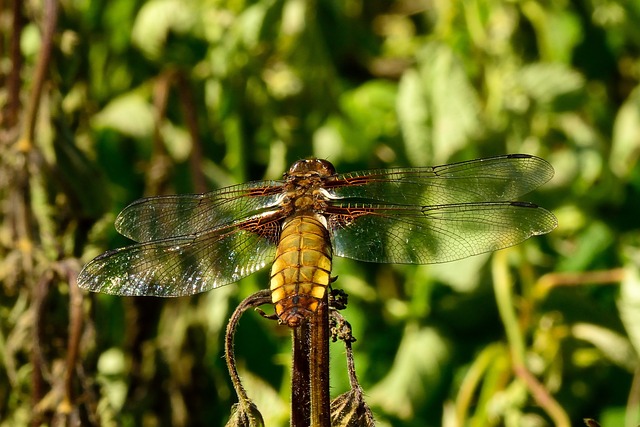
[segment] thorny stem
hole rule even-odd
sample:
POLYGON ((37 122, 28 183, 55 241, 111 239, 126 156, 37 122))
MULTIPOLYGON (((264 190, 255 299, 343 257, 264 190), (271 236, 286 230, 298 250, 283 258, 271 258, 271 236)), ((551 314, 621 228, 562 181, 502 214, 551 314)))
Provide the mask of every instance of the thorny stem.
POLYGON ((350 386, 350 390, 337 397, 331 404, 331 423, 335 426, 345 426, 374 427, 375 421, 372 412, 364 400, 363 391, 359 384, 356 373, 352 347, 352 343, 356 341, 352 334, 351 326, 337 310, 333 306, 330 314, 331 320, 331 335, 333 342, 340 340, 344 342, 350 386))
POLYGON ((291 390, 291 416, 290 427, 309 427, 311 419, 311 401, 310 370, 310 363, 309 359, 311 342, 311 327, 309 322, 304 322, 300 325, 292 330, 292 367, 291 390))
POLYGON ((344 343, 347 362, 347 368, 351 388, 359 388, 359 383, 357 378, 353 354, 352 343, 356 341, 352 334, 351 326, 338 310, 331 310, 331 316, 335 321, 337 326, 334 337, 334 341, 338 339, 342 340, 344 343))
POLYGON ((330 414, 329 367, 329 318, 328 293, 325 293, 323 301, 319 306, 311 321, 311 351, 309 363, 310 363, 311 397, 311 426, 316 427, 330 427, 331 423, 330 414))
POLYGON ((266 289, 257 292, 242 301, 234 311, 227 325, 225 336, 225 349, 227 366, 235 390, 240 401, 248 401, 249 399, 245 389, 241 382, 239 374, 236 366, 233 345, 233 338, 235 334, 239 320, 243 313, 249 308, 254 308, 261 305, 271 303, 271 295, 270 290, 266 289))
POLYGON ((328 294, 323 299, 312 319, 293 329, 293 340, 292 393, 291 402, 291 427, 330 427, 329 358, 329 317, 328 294))
MULTIPOLYGON (((328 295, 325 295, 314 316, 308 321, 293 329, 293 358, 291 412, 291 427, 331 427, 331 413, 329 387, 329 339, 330 335, 328 295)), ((225 346, 227 366, 238 398, 241 402, 249 402, 248 396, 239 376, 235 362, 233 347, 233 339, 240 317, 248 308, 270 303, 271 298, 269 289, 258 292, 247 298, 236 308, 227 326, 225 337, 225 346)), ((355 384, 355 371, 351 362, 351 368, 353 372, 355 384)))

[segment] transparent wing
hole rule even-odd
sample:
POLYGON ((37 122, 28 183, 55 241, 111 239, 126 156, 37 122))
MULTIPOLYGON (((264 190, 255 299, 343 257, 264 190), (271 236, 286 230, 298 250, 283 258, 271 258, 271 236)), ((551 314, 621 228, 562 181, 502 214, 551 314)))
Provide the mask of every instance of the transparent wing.
POLYGON ((229 187, 202 194, 175 195, 144 198, 131 203, 117 217, 115 226, 119 233, 137 242, 147 242, 198 233, 228 225, 240 220, 267 212, 277 205, 282 193, 282 181, 258 181, 229 187))
POLYGON ((533 204, 521 202, 494 202, 444 205, 423 207, 415 206, 356 205, 336 204, 332 209, 333 214, 329 218, 330 229, 335 255, 369 262, 423 264, 447 262, 515 245, 532 236, 548 233, 557 226, 557 220, 552 213, 533 204))
POLYGON ((142 243, 107 252, 96 258, 84 267, 78 278, 79 287, 89 290, 117 295, 139 296, 143 295, 166 297, 191 295, 234 282, 260 269, 273 261, 275 254, 275 244, 279 237, 280 229, 277 215, 268 220, 263 217, 256 217, 240 223, 186 236, 142 243))
POLYGON ((533 156, 521 154, 513 154, 461 162, 447 165, 419 168, 372 170, 342 174, 326 184, 330 194, 337 199, 348 199, 353 203, 416 205, 420 206, 512 200, 535 189, 549 180, 554 174, 552 166, 544 160, 533 156))

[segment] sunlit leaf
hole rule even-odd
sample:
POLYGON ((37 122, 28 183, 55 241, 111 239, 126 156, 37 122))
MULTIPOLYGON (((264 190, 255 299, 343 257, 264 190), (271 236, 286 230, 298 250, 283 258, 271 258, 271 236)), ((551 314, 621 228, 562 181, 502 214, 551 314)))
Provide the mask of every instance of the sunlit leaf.
POLYGON ((125 135, 136 138, 145 138, 152 134, 154 126, 154 120, 152 106, 144 97, 136 93, 129 93, 115 98, 93 117, 93 124, 99 128, 108 128, 113 129, 125 135))
POLYGON ((584 323, 574 324, 571 330, 572 334, 579 339, 589 342, 601 351, 603 355, 616 364, 632 372, 638 364, 638 357, 631 346, 627 338, 609 329, 597 325, 584 323))
POLYGON ((577 238, 575 243, 576 245, 571 257, 563 260, 559 263, 559 270, 578 271, 586 269, 592 263, 596 261, 607 247, 613 243, 612 240, 613 238, 611 230, 604 224, 599 222, 591 222, 577 238))
POLYGON ((404 73, 398 87, 398 96, 396 108, 404 142, 407 151, 416 164, 430 164, 432 161, 433 149, 429 143, 431 136, 430 113, 427 103, 426 95, 424 92, 423 83, 418 72, 413 68, 404 73))
POLYGON ((577 72, 562 64, 556 63, 533 63, 522 68, 518 74, 518 80, 519 84, 532 100, 538 103, 549 105, 553 104, 554 110, 559 111, 564 111, 575 106, 575 102, 571 97, 577 95, 578 91, 584 87, 585 82, 583 77, 577 72))
MULTIPOLYGON (((448 45, 433 42, 425 45, 417 55, 417 65, 424 97, 413 97, 414 102, 422 101, 424 105, 415 105, 419 111, 414 117, 410 116, 404 119, 414 122, 429 118, 429 133, 425 133, 421 151, 419 146, 407 146, 414 164, 438 164, 444 162, 454 153, 479 135, 482 129, 479 115, 480 111, 477 94, 459 60, 448 45), (425 158, 426 153, 432 153, 431 158, 425 158)), ((410 110, 406 105, 402 110, 405 114, 410 110)), ((416 137, 412 136, 411 144, 415 144, 416 137)), ((416 82, 408 84, 415 86, 416 82)))
POLYGON ((373 387, 369 392, 371 406, 381 407, 386 412, 392 414, 402 419, 410 419, 420 407, 427 404, 433 398, 444 376, 450 353, 449 343, 433 328, 422 328, 412 325, 407 328, 397 351, 396 357, 385 378, 373 387))
POLYGON ((628 265, 625 270, 625 277, 621 285, 619 297, 617 303, 621 321, 624 325, 632 345, 635 350, 636 355, 640 355, 640 276, 637 266, 628 265))
POLYGON ((535 31, 537 41, 540 46, 541 54, 542 58, 547 61, 563 62, 567 62, 571 60, 572 54, 576 46, 581 40, 583 35, 579 16, 572 9, 564 9, 553 7, 546 7, 542 4, 537 2, 527 2, 522 5, 523 11, 533 26, 535 31))
POLYGON ((125 374, 127 370, 127 365, 125 357, 121 349, 112 348, 104 352, 100 357, 98 361, 98 371, 100 382, 102 386, 102 392, 108 404, 116 410, 119 410, 125 403, 127 395, 127 384, 125 380, 125 374))
POLYGON ((137 16, 132 32, 132 40, 143 52, 151 58, 155 58, 159 56, 163 46, 166 41, 170 31, 174 31, 180 33, 185 32, 191 28, 195 22, 195 16, 189 2, 183 2, 179 0, 152 0, 143 4, 137 16))
POLYGON ((177 163, 186 161, 191 152, 192 146, 192 142, 189 133, 184 129, 176 126, 169 122, 165 122, 161 127, 161 132, 166 146, 169 153, 177 163))
POLYGON ((640 87, 636 87, 622 105, 618 111, 614 124, 612 139, 612 147, 610 161, 611 170, 620 178, 626 178, 633 168, 637 166, 638 160, 640 156, 640 87))

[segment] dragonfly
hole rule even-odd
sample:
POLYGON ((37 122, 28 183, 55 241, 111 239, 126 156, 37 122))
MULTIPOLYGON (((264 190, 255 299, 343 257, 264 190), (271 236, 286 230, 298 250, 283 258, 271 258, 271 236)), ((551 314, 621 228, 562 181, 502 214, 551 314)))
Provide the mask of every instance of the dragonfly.
POLYGON ((172 195, 143 198, 128 205, 116 218, 115 225, 118 232, 137 243, 104 253, 88 263, 78 277, 78 285, 85 290, 125 296, 177 297, 192 295, 236 282, 271 263, 270 288, 276 315, 282 323, 294 328, 311 317, 320 305, 331 282, 333 255, 373 263, 424 264, 448 262, 516 245, 533 236, 549 233, 557 226, 557 219, 551 212, 535 204, 515 200, 550 180, 554 173, 552 166, 541 158, 526 154, 509 154, 437 166, 368 170, 338 174, 330 161, 313 158, 296 161, 280 180, 254 181, 201 194, 172 195))

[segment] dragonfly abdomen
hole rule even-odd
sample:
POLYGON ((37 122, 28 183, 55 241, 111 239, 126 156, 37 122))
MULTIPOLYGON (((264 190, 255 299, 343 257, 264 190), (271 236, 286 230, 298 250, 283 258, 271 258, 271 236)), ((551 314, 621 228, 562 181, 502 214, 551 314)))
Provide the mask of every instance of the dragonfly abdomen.
POLYGON ((302 321, 315 311, 325 295, 326 289, 330 282, 332 255, 332 250, 327 229, 319 215, 296 215, 284 223, 274 262, 271 271, 270 287, 276 312, 281 321, 292 327, 298 326, 302 321))

